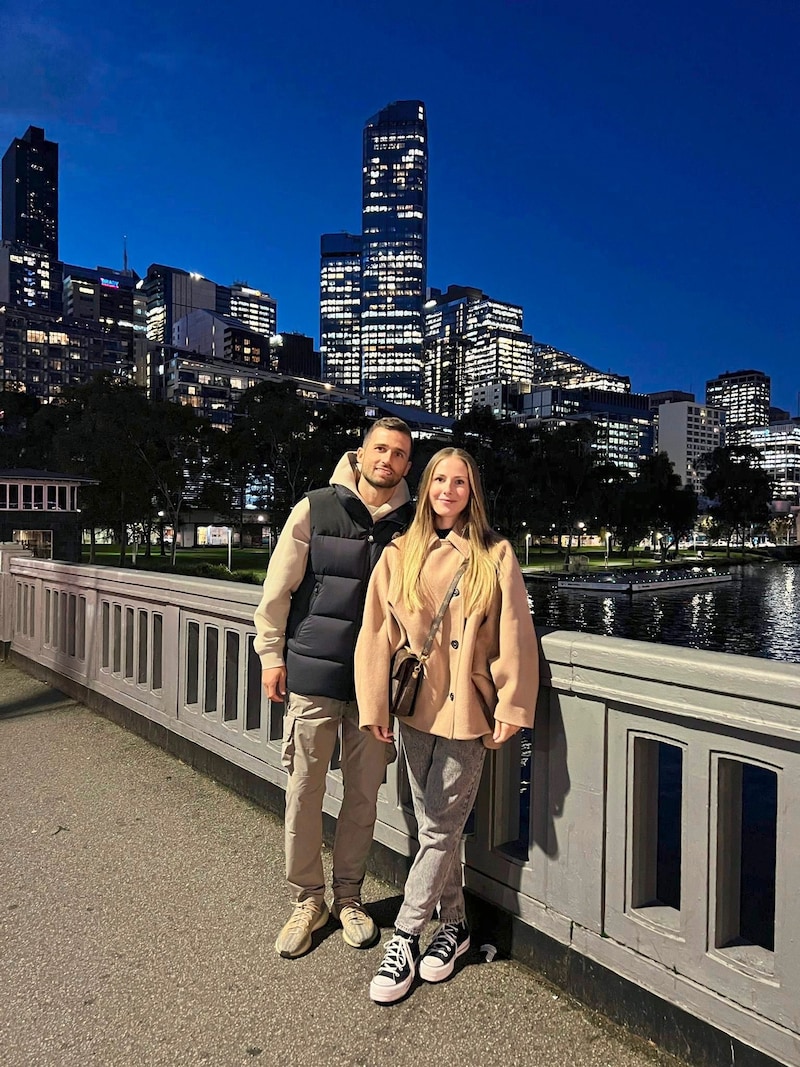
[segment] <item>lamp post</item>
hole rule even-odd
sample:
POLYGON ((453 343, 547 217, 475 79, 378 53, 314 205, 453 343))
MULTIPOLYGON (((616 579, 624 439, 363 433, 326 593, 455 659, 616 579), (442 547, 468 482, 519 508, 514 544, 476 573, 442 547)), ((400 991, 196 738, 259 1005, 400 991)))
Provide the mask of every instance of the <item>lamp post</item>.
POLYGON ((228 526, 227 529, 228 563, 227 565, 230 572, 232 569, 232 526, 228 526))
POLYGON ((165 514, 163 510, 158 511, 159 525, 159 532, 160 554, 162 557, 164 554, 164 522, 165 514))
POLYGON ((581 539, 583 532, 585 528, 585 523, 582 521, 578 521, 577 525, 578 535, 578 540, 577 545, 578 551, 580 551, 581 545, 581 539))
POLYGON ((526 546, 525 559, 526 566, 530 565, 529 564, 529 558, 532 535, 528 531, 525 536, 525 542, 526 546))
POLYGON ((608 568, 609 563, 610 547, 611 535, 610 531, 605 531, 605 567, 608 568))

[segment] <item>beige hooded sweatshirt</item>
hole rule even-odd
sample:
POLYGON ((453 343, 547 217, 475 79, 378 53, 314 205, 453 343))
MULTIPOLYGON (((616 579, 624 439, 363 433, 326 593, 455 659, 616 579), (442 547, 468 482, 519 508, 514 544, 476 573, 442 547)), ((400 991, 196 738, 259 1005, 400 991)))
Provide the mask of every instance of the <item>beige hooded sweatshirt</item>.
MULTIPOLYGON (((292 510, 275 546, 263 586, 262 596, 254 617, 257 632, 254 647, 264 669, 284 666, 285 634, 292 594, 299 588, 306 570, 311 536, 310 507, 307 497, 303 497, 292 510)), ((338 463, 330 479, 330 484, 343 486, 358 494, 358 471, 356 467, 356 452, 346 452, 338 463)), ((389 514, 411 499, 408 488, 404 478, 396 487, 391 500, 377 507, 366 505, 374 521, 389 514)))

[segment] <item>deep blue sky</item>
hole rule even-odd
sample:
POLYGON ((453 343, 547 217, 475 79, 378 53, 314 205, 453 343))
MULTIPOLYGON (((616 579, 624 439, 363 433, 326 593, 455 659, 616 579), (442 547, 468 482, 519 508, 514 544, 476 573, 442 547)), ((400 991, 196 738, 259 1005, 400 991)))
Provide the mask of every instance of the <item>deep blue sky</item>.
POLYGON ((321 232, 360 228, 360 135, 364 120, 392 99, 422 98, 428 106, 430 145, 429 285, 467 284, 524 306, 527 331, 598 366, 631 375, 634 390, 691 389, 702 399, 706 379, 727 370, 755 367, 772 374, 773 402, 797 412, 800 271, 798 211, 800 2, 793 0, 415 0, 247 4, 45 2, 0 6, 0 150, 33 123, 61 145, 61 257, 70 262, 122 266, 122 234, 127 234, 131 266, 142 274, 154 260, 200 272, 223 284, 243 278, 278 298, 279 328, 318 335, 318 243, 321 232))

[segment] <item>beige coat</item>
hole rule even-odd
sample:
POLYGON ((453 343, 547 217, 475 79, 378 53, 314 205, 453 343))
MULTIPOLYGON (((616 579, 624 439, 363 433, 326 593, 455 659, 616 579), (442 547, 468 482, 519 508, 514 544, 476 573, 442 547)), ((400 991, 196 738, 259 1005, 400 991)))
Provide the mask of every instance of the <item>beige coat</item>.
MULTIPOLYGON (((453 739, 491 738, 494 720, 526 728, 533 724, 539 680, 539 654, 524 581, 511 545, 503 541, 500 549, 498 586, 487 616, 464 616, 464 598, 456 593, 440 626, 419 692, 413 717, 407 720, 415 729, 453 739)), ((371 578, 355 660, 356 687, 361 727, 390 725, 388 700, 391 655, 406 644, 419 654, 437 610, 458 567, 469 554, 469 542, 452 530, 444 541, 434 536, 422 572, 424 610, 411 613, 404 604, 391 602, 389 593, 392 575, 400 563, 403 537, 387 546, 371 578)))

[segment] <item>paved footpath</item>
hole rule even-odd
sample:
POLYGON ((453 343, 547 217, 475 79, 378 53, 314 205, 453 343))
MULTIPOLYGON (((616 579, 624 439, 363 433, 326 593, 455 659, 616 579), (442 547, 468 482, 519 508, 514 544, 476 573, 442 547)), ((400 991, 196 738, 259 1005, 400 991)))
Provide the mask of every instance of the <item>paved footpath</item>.
MULTIPOLYGON (((369 1001, 366 987, 382 955, 379 947, 360 952, 346 947, 334 922, 319 933, 309 955, 293 962, 277 957, 272 942, 288 911, 282 877, 282 822, 139 738, 8 665, 0 665, 0 1063, 5 1067, 305 1067, 425 1067, 429 1064, 510 1067, 666 1067, 678 1062, 584 1009, 510 960, 487 963, 473 950, 451 980, 437 987, 420 982, 402 1004, 382 1008, 369 1001)), ((399 904, 397 889, 368 878, 363 896, 387 932, 399 904)))

